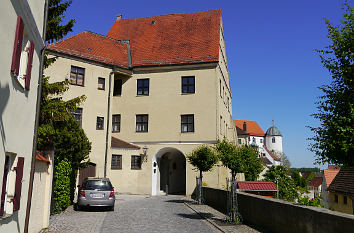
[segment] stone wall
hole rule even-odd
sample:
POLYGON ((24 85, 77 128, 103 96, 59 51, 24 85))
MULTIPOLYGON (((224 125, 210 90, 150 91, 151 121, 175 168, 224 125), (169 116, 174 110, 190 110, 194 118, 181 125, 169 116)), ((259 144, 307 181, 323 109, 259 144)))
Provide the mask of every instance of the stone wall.
MULTIPOLYGON (((284 232, 292 233, 303 232, 315 233, 330 232, 353 232, 354 226, 354 215, 351 215, 337 212, 322 208, 315 207, 301 206, 284 201, 266 197, 243 193, 238 193, 239 210, 245 223, 254 225, 263 229, 269 232, 279 233, 284 232)), ((203 187, 205 203, 224 213, 227 213, 227 191, 203 187)))

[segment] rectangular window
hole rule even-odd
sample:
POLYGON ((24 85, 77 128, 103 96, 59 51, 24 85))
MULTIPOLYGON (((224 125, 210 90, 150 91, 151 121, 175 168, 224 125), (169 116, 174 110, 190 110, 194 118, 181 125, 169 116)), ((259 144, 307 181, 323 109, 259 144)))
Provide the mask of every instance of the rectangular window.
POLYGON ((113 96, 121 96, 122 90, 122 80, 120 79, 115 79, 114 82, 113 96))
POLYGON ((134 170, 140 170, 141 168, 141 156, 137 155, 132 155, 131 158, 131 169, 134 170))
POLYGON ((3 216, 6 210, 5 208, 6 204, 7 195, 8 191, 8 187, 7 183, 8 179, 8 175, 10 170, 10 158, 11 157, 7 156, 5 158, 4 170, 2 182, 1 200, 0 213, 0 217, 3 216))
POLYGON ((181 131, 182 133, 189 132, 194 132, 194 116, 193 114, 190 114, 186 115, 181 115, 181 131))
POLYGON ((347 202, 347 196, 343 196, 343 202, 346 206, 347 202))
POLYGON ((148 132, 148 115, 146 114, 142 114, 140 115, 136 115, 136 132, 148 132))
POLYGON ((79 122, 81 128, 82 124, 82 108, 77 108, 76 110, 72 111, 71 112, 71 113, 75 119, 75 120, 79 122))
POLYGON ((97 117, 96 128, 98 130, 103 130, 104 124, 104 117, 97 117))
POLYGON ((263 139, 260 139, 260 143, 263 143, 263 139))
POLYGON ((241 145, 242 141, 241 139, 238 139, 238 144, 241 145))
POLYGON ((221 81, 222 80, 219 80, 219 84, 220 92, 220 96, 222 99, 222 89, 221 86, 222 88, 221 81))
POLYGON ((149 95, 149 79, 138 79, 137 82, 137 95, 149 95))
POLYGON ((84 86, 84 81, 85 69, 83 68, 72 66, 71 65, 70 82, 71 84, 75 85, 84 86))
POLYGON ((120 114, 115 114, 117 115, 113 115, 112 118, 112 132, 120 132, 120 128, 121 116, 120 114))
POLYGON ((101 90, 105 90, 105 78, 103 78, 99 77, 98 80, 98 89, 101 90))
POLYGON ((122 155, 120 155, 112 154, 111 169, 114 170, 118 170, 120 169, 121 171, 122 167, 122 155))
POLYGON ((222 116, 220 116, 220 127, 219 125, 220 129, 220 133, 222 136, 222 116))
POLYGON ((186 77, 182 77, 182 93, 195 93, 195 77, 193 76, 184 76, 186 77))
POLYGON ((334 199, 335 203, 338 203, 338 196, 339 195, 335 194, 334 199))

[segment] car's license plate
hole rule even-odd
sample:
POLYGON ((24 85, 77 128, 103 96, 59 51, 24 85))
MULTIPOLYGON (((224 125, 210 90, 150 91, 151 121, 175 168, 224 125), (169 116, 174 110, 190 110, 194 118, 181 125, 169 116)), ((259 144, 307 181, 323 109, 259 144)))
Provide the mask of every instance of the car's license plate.
POLYGON ((90 196, 92 198, 102 198, 103 196, 103 194, 99 194, 91 193, 90 196))

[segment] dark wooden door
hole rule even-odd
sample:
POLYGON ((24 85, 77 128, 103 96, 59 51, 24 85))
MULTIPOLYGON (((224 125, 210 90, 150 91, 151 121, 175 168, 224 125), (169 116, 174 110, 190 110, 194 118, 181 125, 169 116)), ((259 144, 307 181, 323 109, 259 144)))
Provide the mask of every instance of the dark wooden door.
POLYGON ((7 180, 9 169, 9 156, 6 156, 5 161, 4 169, 3 180, 2 187, 1 200, 0 215, 1 217, 4 213, 5 202, 7 190, 6 189, 7 184, 7 180))
POLYGON ((87 168, 80 169, 79 174, 79 183, 77 184, 81 185, 83 180, 88 177, 93 177, 97 176, 95 174, 96 164, 92 163, 91 162, 87 168))

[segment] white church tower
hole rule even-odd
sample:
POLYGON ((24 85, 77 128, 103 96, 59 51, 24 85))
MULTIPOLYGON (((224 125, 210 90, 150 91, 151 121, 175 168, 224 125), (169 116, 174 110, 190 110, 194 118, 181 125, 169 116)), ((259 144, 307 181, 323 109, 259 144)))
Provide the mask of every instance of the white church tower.
POLYGON ((273 126, 269 128, 266 132, 265 137, 265 143, 267 148, 271 151, 277 152, 275 153, 278 154, 282 155, 283 151, 282 142, 282 135, 279 129, 275 126, 274 125, 274 120, 273 122, 273 126))

